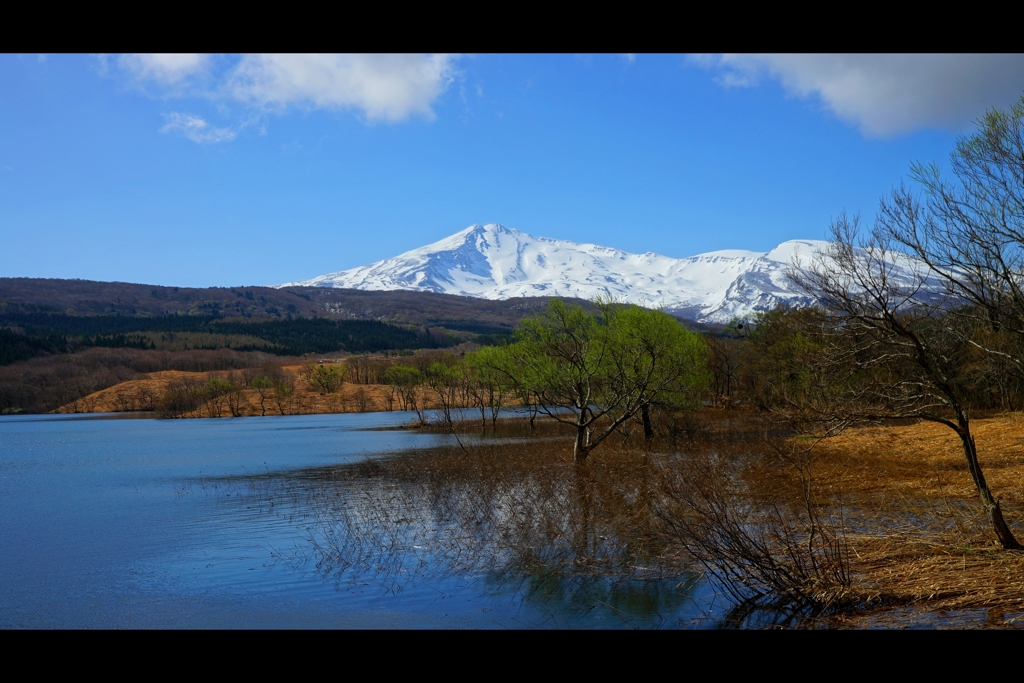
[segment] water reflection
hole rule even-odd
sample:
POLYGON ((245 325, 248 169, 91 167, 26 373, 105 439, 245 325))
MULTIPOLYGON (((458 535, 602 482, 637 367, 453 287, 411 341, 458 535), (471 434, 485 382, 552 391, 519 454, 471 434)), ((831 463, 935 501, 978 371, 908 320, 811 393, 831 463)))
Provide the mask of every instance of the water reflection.
POLYGON ((216 483, 239 510, 286 517, 302 526, 304 542, 275 553, 275 561, 300 572, 312 572, 341 592, 368 585, 392 597, 424 587, 441 595, 473 595, 491 605, 515 609, 517 622, 536 627, 661 627, 692 623, 699 613, 694 598, 699 576, 676 548, 666 547, 653 529, 650 509, 651 469, 643 456, 585 469, 542 453, 524 452, 524 444, 478 443, 470 453, 444 448, 408 453, 387 460, 222 479, 216 483))
POLYGON ((586 476, 548 449, 544 434, 510 447, 516 433, 473 439, 468 457, 445 435, 404 428, 411 416, 393 413, 171 421, 30 417, 0 421, 0 622, 0 628, 283 628, 679 627, 705 615, 706 585, 695 581, 692 570, 649 530, 647 474, 641 462, 603 462, 586 476))

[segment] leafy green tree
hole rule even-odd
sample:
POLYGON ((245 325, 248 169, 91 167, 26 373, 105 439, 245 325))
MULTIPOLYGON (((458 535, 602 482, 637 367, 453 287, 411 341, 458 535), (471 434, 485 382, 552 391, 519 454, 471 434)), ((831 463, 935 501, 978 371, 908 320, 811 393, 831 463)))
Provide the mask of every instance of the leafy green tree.
POLYGON ((711 380, 707 370, 707 344, 699 335, 689 332, 674 318, 664 313, 634 306, 606 306, 601 306, 605 322, 612 336, 610 359, 615 369, 613 376, 622 384, 620 393, 634 397, 641 415, 645 438, 650 441, 654 435, 650 408, 657 406, 677 410, 696 409, 711 380))
POLYGON ((426 424, 426 415, 419 399, 419 389, 425 380, 424 373, 414 367, 402 365, 393 365, 384 372, 385 382, 391 386, 393 392, 399 396, 401 410, 414 410, 421 424, 426 424))
POLYGON ((203 387, 203 397, 205 400, 207 415, 212 418, 221 417, 222 410, 229 396, 238 391, 238 387, 233 383, 227 380, 216 377, 210 377, 203 387))
POLYGON ((584 463, 592 450, 636 414, 661 401, 681 406, 692 405, 706 384, 706 347, 700 337, 686 330, 672 317, 662 312, 598 302, 599 315, 590 314, 581 307, 554 300, 542 314, 523 320, 512 344, 492 352, 489 363, 523 394, 536 395, 541 410, 556 421, 575 426, 574 461, 584 463))
POLYGON ((856 373, 838 362, 838 358, 851 358, 851 348, 844 355, 838 349, 848 346, 855 348, 855 339, 830 333, 829 323, 823 311, 813 308, 797 309, 780 308, 756 316, 747 340, 751 348, 748 373, 753 378, 747 395, 760 410, 772 411, 790 423, 796 422, 829 434, 846 426, 841 406, 849 407, 841 397, 856 379, 856 373), (821 421, 822 416, 829 416, 825 423, 821 421))
POLYGON ((318 365, 313 365, 307 366, 305 370, 306 378, 311 387, 318 390, 322 394, 331 394, 337 391, 341 386, 345 378, 346 370, 345 366, 331 365, 318 365))
POLYGON ((286 415, 286 408, 294 395, 295 391, 293 384, 285 379, 274 381, 273 388, 273 399, 281 415, 286 415))
POLYGON ((495 368, 502 366, 501 358, 504 352, 501 347, 482 347, 477 352, 466 357, 464 362, 467 388, 467 392, 480 411, 481 424, 486 426, 488 411, 493 428, 496 424, 499 414, 506 404, 514 389, 505 373, 499 371, 495 368))
POLYGON ((274 387, 274 383, 268 376, 258 376, 250 380, 250 386, 256 391, 260 399, 261 416, 266 416, 266 406, 265 408, 266 399, 272 394, 274 387))
POLYGON ((457 406, 460 389, 464 382, 464 378, 461 367, 447 365, 441 362, 433 362, 428 368, 424 376, 425 382, 433 391, 442 409, 442 417, 446 426, 454 432, 454 422, 451 411, 457 406))

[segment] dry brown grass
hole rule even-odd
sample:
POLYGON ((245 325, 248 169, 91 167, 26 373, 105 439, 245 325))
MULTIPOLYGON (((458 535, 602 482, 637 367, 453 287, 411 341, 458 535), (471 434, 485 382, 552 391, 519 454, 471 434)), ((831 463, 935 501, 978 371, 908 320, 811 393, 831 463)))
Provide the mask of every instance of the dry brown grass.
MULTIPOLYGON (((239 378, 239 371, 186 372, 178 371, 162 371, 147 374, 141 379, 130 380, 102 390, 56 409, 55 413, 86 413, 148 411, 154 410, 157 403, 174 383, 187 378, 203 384, 211 377, 224 379, 239 378)), ((294 395, 290 397, 285 408, 286 414, 318 414, 385 411, 400 408, 397 399, 389 403, 388 398, 392 392, 391 387, 384 385, 367 385, 344 383, 339 391, 331 394, 321 394, 300 377, 302 365, 282 366, 286 379, 294 388, 294 395)), ((261 415, 259 395, 254 389, 244 389, 241 413, 245 416, 261 415)), ((439 407, 430 391, 425 388, 420 391, 419 400, 428 410, 439 407)), ((267 415, 280 414, 278 407, 271 401, 266 401, 267 415)), ((208 417, 208 412, 205 408, 187 417, 208 417)), ((224 405, 220 417, 231 417, 229 409, 224 405)))
MULTIPOLYGON (((852 569, 861 593, 882 603, 910 604, 929 611, 989 608, 1001 614, 1024 613, 1024 552, 1000 550, 978 499, 958 438, 949 428, 925 421, 919 424, 856 429, 815 445, 813 463, 814 484, 822 499, 843 505, 852 569)), ((973 422, 981 462, 992 491, 999 497, 1007 520, 1019 539, 1024 537, 1024 416, 1011 413, 973 422)), ((797 485, 787 471, 764 465, 753 470, 752 477, 777 492, 794 491, 797 485)))
POLYGON ((54 413, 90 413, 153 410, 156 403, 173 382, 187 376, 194 377, 205 382, 210 375, 224 376, 225 372, 212 372, 206 373, 174 371, 162 371, 147 374, 141 379, 127 381, 88 395, 78 400, 56 409, 54 413))

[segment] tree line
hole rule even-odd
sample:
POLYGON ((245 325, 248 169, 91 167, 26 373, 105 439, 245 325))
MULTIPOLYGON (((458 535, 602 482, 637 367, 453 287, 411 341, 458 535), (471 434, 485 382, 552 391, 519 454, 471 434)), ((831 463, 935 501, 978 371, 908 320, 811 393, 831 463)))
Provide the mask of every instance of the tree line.
POLYGON ((290 399, 295 395, 294 384, 279 366, 268 364, 260 367, 230 372, 227 377, 212 376, 204 380, 191 376, 185 376, 174 382, 152 407, 164 418, 202 417, 220 418, 226 409, 233 418, 248 414, 248 401, 244 390, 256 394, 259 414, 264 417, 268 411, 284 415, 292 412, 290 399))
MULTIPOLYGON (((240 352, 232 350, 174 352, 143 350, 128 348, 91 348, 77 353, 40 356, 0 368, 0 414, 48 412, 82 399, 90 394, 133 379, 147 373, 169 370, 188 372, 204 372, 234 370, 265 366, 273 356, 256 352, 240 352)), ((147 406, 133 406, 124 409, 153 409, 153 401, 147 406)))
POLYGON ((75 316, 62 313, 27 311, 0 315, 0 366, 47 353, 69 353, 88 347, 125 348, 154 348, 139 333, 202 332, 223 335, 242 335, 263 340, 264 344, 226 344, 206 349, 231 348, 240 351, 259 351, 282 356, 296 356, 344 351, 352 353, 373 353, 388 350, 449 347, 465 341, 462 337, 420 327, 402 326, 371 320, 334 320, 323 318, 297 318, 289 320, 264 320, 241 322, 215 317, 195 316, 134 317, 120 316, 75 316))

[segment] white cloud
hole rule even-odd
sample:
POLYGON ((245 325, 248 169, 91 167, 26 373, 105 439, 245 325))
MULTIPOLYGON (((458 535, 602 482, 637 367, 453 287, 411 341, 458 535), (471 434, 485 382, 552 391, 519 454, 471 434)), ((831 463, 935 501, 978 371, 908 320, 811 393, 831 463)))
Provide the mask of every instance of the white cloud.
POLYGON ((238 133, 230 128, 218 128, 211 125, 199 116, 181 113, 172 113, 166 116, 167 122, 159 131, 163 133, 178 133, 191 140, 198 143, 216 143, 232 141, 238 133))
POLYGON ((842 120, 855 124, 868 137, 891 136, 923 128, 959 129, 969 125, 991 107, 1004 107, 1019 100, 1024 90, 1024 55, 911 54, 879 55, 743 55, 727 54, 716 56, 694 56, 688 61, 717 73, 716 80, 725 87, 752 87, 765 77, 777 79, 789 93, 804 98, 816 98, 842 120))
POLYGON ((119 66, 139 80, 153 80, 162 85, 176 85, 181 83, 190 76, 203 72, 208 68, 210 60, 208 55, 189 53, 177 53, 173 54, 129 54, 121 55, 118 59, 119 66))
POLYGON ((126 54, 113 59, 100 54, 97 61, 99 73, 107 74, 115 62, 120 73, 128 75, 141 90, 155 96, 191 97, 219 101, 218 110, 226 113, 228 100, 240 103, 247 109, 239 123, 226 128, 215 127, 196 114, 171 113, 161 131, 179 133, 196 142, 211 143, 230 141, 244 128, 255 125, 262 130, 263 113, 269 110, 281 111, 291 106, 330 109, 352 109, 362 113, 367 120, 402 121, 415 114, 431 120, 434 116, 432 105, 458 75, 455 65, 456 58, 448 55, 246 55, 239 57, 215 57, 199 54, 126 54))
POLYGON ((370 120, 399 121, 415 114, 431 119, 434 115, 431 106, 453 79, 454 59, 447 55, 308 55, 250 55, 243 57, 229 78, 226 89, 231 96, 243 102, 269 108, 281 108, 293 105, 330 109, 357 109, 370 120))

